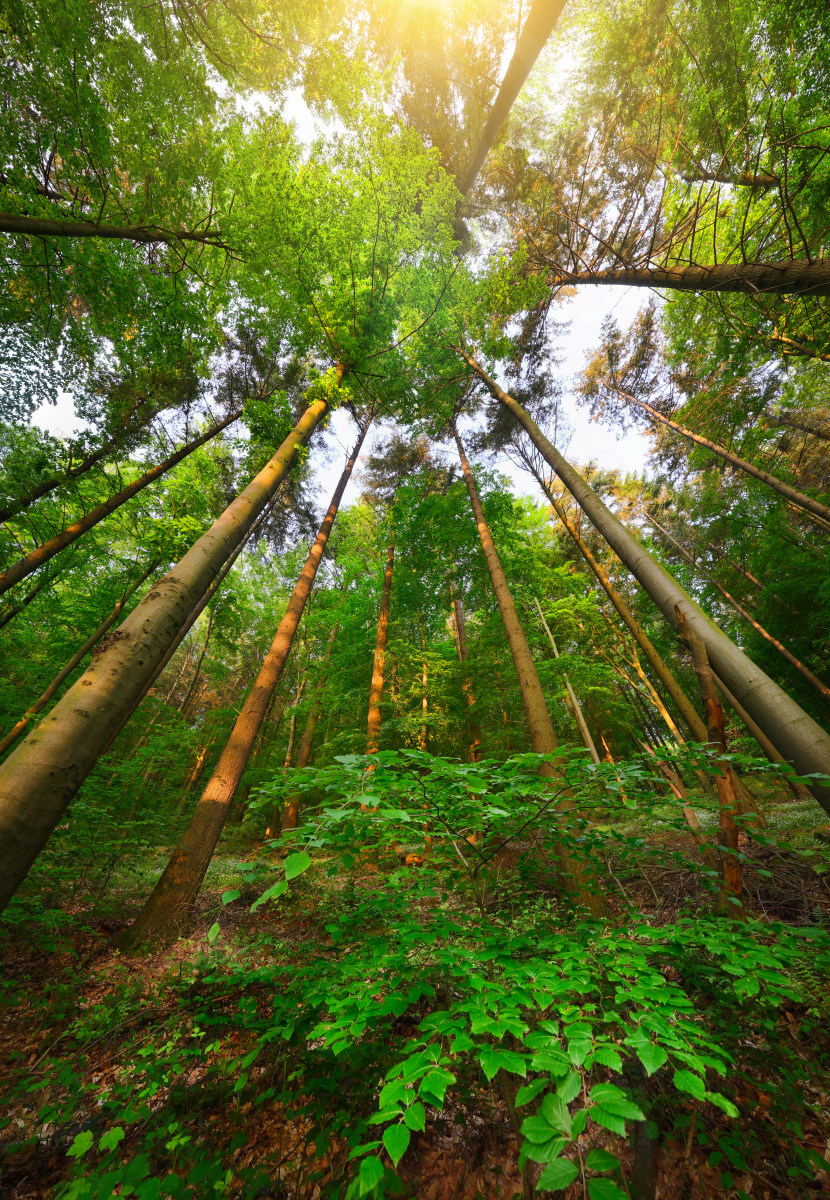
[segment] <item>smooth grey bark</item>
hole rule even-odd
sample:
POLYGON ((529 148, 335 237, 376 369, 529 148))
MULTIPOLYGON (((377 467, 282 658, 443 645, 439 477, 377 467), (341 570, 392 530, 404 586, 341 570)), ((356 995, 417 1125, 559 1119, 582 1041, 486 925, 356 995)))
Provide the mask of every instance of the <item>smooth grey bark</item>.
POLYGON ((672 628, 679 630, 675 606, 679 606, 688 626, 704 644, 711 666, 761 729, 800 774, 818 774, 828 777, 828 782, 811 784, 810 790, 824 809, 830 814, 830 735, 812 718, 728 637, 608 508, 578 472, 569 464, 544 435, 525 409, 503 390, 464 349, 456 349, 485 384, 490 392, 515 418, 600 533, 655 603, 672 628))

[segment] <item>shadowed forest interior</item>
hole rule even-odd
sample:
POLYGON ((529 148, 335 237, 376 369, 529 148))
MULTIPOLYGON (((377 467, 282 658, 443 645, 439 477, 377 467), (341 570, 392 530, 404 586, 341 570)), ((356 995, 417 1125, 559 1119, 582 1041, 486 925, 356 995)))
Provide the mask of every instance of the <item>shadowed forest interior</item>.
POLYGON ((426 1200, 796 1200, 830 1191, 830 256, 830 19, 820 0, 356 0, 5 0, 0 11, 0 1063, 0 1198, 31 1199, 426 1200))

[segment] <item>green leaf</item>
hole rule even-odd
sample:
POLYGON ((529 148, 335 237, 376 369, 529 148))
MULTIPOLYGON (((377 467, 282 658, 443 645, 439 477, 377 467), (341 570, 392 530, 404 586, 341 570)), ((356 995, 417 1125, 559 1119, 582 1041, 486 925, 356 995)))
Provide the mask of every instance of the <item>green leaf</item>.
POLYGON ((597 1084, 590 1091, 590 1101, 619 1116, 633 1120, 645 1120, 645 1116, 637 1105, 632 1103, 621 1089, 612 1084, 597 1084))
POLYGON ((223 905, 226 905, 233 902, 239 898, 241 894, 240 890, 236 889, 223 892, 221 897, 223 905))
POLYGON ((588 1193, 591 1200, 627 1200, 626 1194, 612 1180, 606 1179, 592 1179, 588 1181, 588 1193))
POLYGON ((543 1190, 565 1190, 579 1175, 578 1167, 568 1159, 558 1158, 549 1163, 542 1172, 539 1178, 538 1187, 543 1190))
POLYGON ((529 1103, 537 1097, 548 1085, 548 1080, 537 1080, 520 1088, 517 1093, 515 1101, 515 1107, 519 1108, 529 1103))
POLYGON ((250 911, 253 912, 264 903, 271 899, 276 899, 283 895, 288 889, 288 883, 284 880, 276 883, 266 890, 252 905, 250 911))
POLYGON ((88 1131, 84 1131, 76 1135, 71 1145, 67 1151, 67 1155, 72 1158, 79 1159, 85 1155, 90 1149, 93 1143, 94 1138, 92 1132, 88 1131))
POLYGON ((373 1191, 382 1180, 385 1172, 380 1158, 372 1156, 362 1160, 358 1177, 358 1190, 360 1196, 364 1196, 373 1191))
POLYGON ((571 1119, 567 1105, 561 1097, 549 1094, 544 1097, 540 1110, 541 1116, 555 1129, 567 1136, 571 1135, 571 1119))
POLYGON ((661 1067, 664 1065, 668 1057, 667 1053, 661 1046, 651 1043, 644 1043, 636 1047, 636 1052, 649 1077, 661 1067))
POLYGON ((618 1158, 612 1154, 602 1149, 597 1148, 589 1151, 586 1157, 586 1166, 588 1169, 602 1172, 616 1170, 620 1169, 620 1162, 618 1158))
POLYGON ((501 1068, 510 1073, 526 1076, 527 1070, 524 1056, 517 1053, 486 1044, 481 1049, 479 1053, 479 1062, 487 1079, 490 1083, 501 1068))
POLYGON ((411 1136, 410 1131, 405 1124, 400 1123, 387 1127, 383 1134, 383 1143, 393 1164, 397 1168, 399 1162, 408 1148, 411 1136))
POLYGON ((579 1095, 582 1085, 582 1080, 580 1075, 576 1072, 571 1071, 565 1079, 558 1084, 557 1089, 557 1095, 568 1104, 572 1101, 579 1095))
POLYGON ((584 1131, 588 1117, 588 1109, 580 1109, 573 1115, 572 1120, 571 1135, 572 1139, 577 1139, 584 1131))
POLYGON ((417 1131, 425 1131, 425 1109, 423 1104, 416 1100, 404 1113, 404 1122, 410 1130, 417 1131))
POLYGON ((595 1047, 593 1054, 594 1061, 617 1072, 621 1071, 622 1067, 622 1060, 620 1055, 615 1048, 607 1044, 602 1044, 595 1047))
POLYGON ((122 1127, 117 1126, 110 1129, 102 1135, 99 1144, 99 1149, 103 1151, 108 1151, 113 1149, 125 1138, 125 1133, 122 1127))
POLYGON ((303 873, 310 867, 312 861, 309 855, 303 852, 290 854, 285 861, 285 878, 288 882, 303 873))
POLYGON ((685 1069, 681 1069, 674 1072, 673 1081, 676 1088, 680 1091, 685 1092, 693 1096, 697 1100, 702 1101, 706 1098, 704 1081, 697 1074, 685 1069))
POLYGON ((705 1091, 705 1099, 721 1109, 728 1116, 734 1119, 739 1116, 739 1112, 734 1103, 720 1093, 705 1091))
POLYGON ((390 1107, 382 1110, 370 1117, 367 1122, 368 1125, 382 1124, 401 1116, 403 1110, 397 1107, 390 1107))
POLYGON ((599 1124, 622 1137, 625 1137, 625 1121, 621 1116, 606 1109, 600 1106, 594 1106, 589 1109, 589 1114, 594 1121, 599 1124))
POLYGON ((419 1086, 419 1096, 427 1102, 440 1109, 443 1105, 447 1087, 451 1083, 455 1081, 455 1076, 441 1068, 432 1069, 423 1077, 419 1086))
POLYGON ((529 1159, 534 1162, 544 1164, 551 1161, 559 1156, 569 1143, 570 1139, 559 1136, 555 1136, 543 1142, 534 1142, 526 1139, 522 1146, 522 1153, 523 1159, 529 1159))
POLYGON ((548 1071, 553 1078, 560 1078, 568 1074, 571 1068, 571 1063, 567 1056, 559 1050, 543 1049, 534 1054, 531 1065, 534 1071, 548 1071))
POLYGON ((217 921, 208 929, 207 938, 210 943, 214 943, 220 932, 220 927, 217 921))
POLYGON ((405 1098, 407 1094, 407 1089, 406 1085, 402 1080, 396 1079, 384 1085, 381 1091, 379 1099, 379 1103, 381 1111, 397 1104, 405 1098))

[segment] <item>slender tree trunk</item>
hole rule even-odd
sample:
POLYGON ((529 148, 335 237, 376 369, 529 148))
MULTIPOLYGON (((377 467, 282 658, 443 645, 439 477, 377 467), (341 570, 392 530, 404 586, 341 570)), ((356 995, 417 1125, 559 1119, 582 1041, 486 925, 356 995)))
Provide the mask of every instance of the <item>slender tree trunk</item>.
POLYGON ((373 670, 370 689, 366 754, 378 753, 379 748, 381 717, 381 702, 384 684, 385 663, 394 561, 394 543, 390 543, 388 547, 373 663, 373 670))
MULTIPOLYGON (((718 764, 716 777, 719 802, 719 823, 721 844, 722 888, 722 911, 738 916, 743 914, 743 891, 738 842, 738 829, 734 819, 739 810, 732 769, 726 760, 718 764)), ((726 742, 723 710, 718 698, 713 675, 704 644, 686 625, 684 614, 678 605, 678 622, 690 650, 708 720, 710 741, 724 757, 728 752, 726 742)))
POLYGON ((648 267, 579 272, 571 272, 552 266, 551 277, 554 286, 588 284, 671 289, 684 291, 787 295, 821 296, 830 295, 830 259, 823 258, 811 260, 797 259, 766 263, 760 262, 696 266, 648 267))
POLYGON ((44 588, 54 580, 54 576, 44 574, 33 589, 20 601, 6 609, 0 616, 0 629, 10 622, 24 610, 36 597, 44 588))
POLYGON ((198 779, 207 754, 208 747, 207 743, 198 753, 193 766, 187 776, 182 793, 182 797, 178 806, 179 810, 184 808, 188 796, 193 789, 198 779))
MULTIPOLYGON (((473 687, 469 675, 462 673, 462 691, 469 710, 465 724, 467 729, 469 762, 478 762, 481 756, 481 725, 472 713, 476 702, 473 687)), ((452 614, 458 661, 463 664, 467 662, 469 654, 463 600, 460 594, 453 573, 450 577, 450 591, 452 606, 452 614)), ((506 727, 506 710, 505 712, 505 729, 506 727)))
POLYGON ((157 583, 108 640, 83 676, 66 692, 49 717, 0 764, 0 912, 6 906, 83 782, 138 703, 183 625, 207 592, 226 561, 247 536, 254 521, 273 496, 293 462, 298 447, 305 444, 330 406, 325 398, 313 402, 273 457, 207 532, 203 534, 172 571, 157 583))
POLYGON ((86 656, 106 633, 120 614, 126 601, 157 568, 160 562, 157 558, 136 582, 130 585, 112 611, 87 641, 77 651, 57 675, 38 699, 32 704, 4 738, 0 742, 0 756, 4 753, 24 731, 29 722, 46 706, 64 682, 86 656))
MULTIPOLYGON (((452 430, 489 574, 517 674, 533 751, 538 754, 551 754, 557 750, 558 744, 536 668, 483 510, 469 463, 457 430, 452 430)), ((594 881, 588 878, 582 864, 571 859, 559 846, 557 852, 565 878, 576 893, 575 898, 595 916, 603 916, 607 910, 607 902, 594 881)), ((551 777, 560 776, 554 763, 543 763, 540 774, 551 777)))
MULTIPOLYGON (((314 696, 299 745, 295 770, 304 769, 309 763, 313 739, 322 709, 322 699, 327 682, 329 669, 335 641, 339 628, 337 623, 330 632, 323 662, 321 674, 316 686, 314 696)), ((297 828, 301 798, 300 793, 294 793, 289 796, 280 824, 283 830, 297 828)))
MULTIPOLYGON (((592 761, 597 765, 601 762, 594 742, 584 718, 579 702, 567 675, 564 678, 574 715, 584 744, 589 751, 592 761)), ((558 648, 545 618, 538 598, 534 596, 534 600, 544 629, 550 642, 555 659, 559 658, 558 648)))
POLYGON ((101 224, 96 221, 83 221, 54 218, 41 218, 15 214, 0 213, 0 233, 22 234, 31 237, 102 238, 106 239, 127 240, 142 244, 166 243, 173 244, 191 242, 201 245, 212 245, 227 248, 218 230, 165 230, 157 227, 137 226, 120 226, 101 224))
POLYGON ((468 653, 466 630, 466 623, 462 598, 459 593, 455 578, 451 574, 450 579, 450 590, 453 612, 458 660, 463 663, 467 661, 468 653))
POLYGON ((124 948, 133 948, 149 940, 165 940, 176 935, 190 924, 194 904, 226 819, 235 792, 247 764, 260 728, 280 679, 301 619, 341 501, 369 426, 368 421, 362 429, 333 495, 330 505, 290 599, 287 609, 257 678, 247 697, 229 738, 187 829, 151 895, 133 926, 122 935, 121 943, 124 948))
POLYGON ((726 600, 734 610, 778 651, 826 699, 830 700, 830 689, 819 679, 794 655, 743 608, 719 582, 688 553, 682 545, 649 514, 648 520, 698 573, 708 580, 726 600))
POLYGON ((787 426, 798 429, 822 440, 830 441, 830 433, 823 431, 794 418, 788 414, 782 414, 778 416, 767 418, 779 425, 787 426))
POLYGON ((825 521, 830 522, 830 507, 800 491, 768 472, 741 458, 722 446, 696 433, 665 416, 643 400, 614 388, 618 395, 646 411, 653 420, 663 424, 697 444, 705 447, 735 468, 757 479, 790 501, 825 521))
POLYGON ((539 473, 528 463, 531 470, 564 527, 611 601, 614 607, 677 707, 696 741, 706 742, 708 735, 706 727, 692 702, 680 686, 671 670, 657 651, 628 607, 624 599, 612 584, 610 578, 594 556, 563 508, 539 473))
MULTIPOLYGON (((679 604, 688 624, 705 645, 709 661, 722 679, 762 729, 800 773, 830 776, 830 736, 747 656, 738 648, 689 596, 669 573, 618 520, 579 474, 566 461, 542 433, 527 412, 492 380, 465 351, 459 351, 488 387, 490 391, 512 414, 612 548, 654 601, 675 630, 679 622, 674 607, 679 604)), ((826 812, 830 813, 830 785, 817 784, 810 788, 826 812)))
POLYGON ((204 638, 200 653, 194 671, 193 676, 183 699, 179 706, 179 712, 183 713, 194 692, 195 687, 199 677, 201 668, 207 649, 213 626, 213 614, 211 610, 209 614, 204 638))
POLYGON ((549 37, 565 4, 565 0, 534 0, 531 7, 484 129, 463 182, 459 186, 460 195, 466 196, 473 184, 530 71, 549 37))
POLYGON ((54 537, 37 547, 0 575, 0 595, 6 591, 75 541, 197 449, 213 438, 241 415, 241 411, 232 414, 143 475, 137 480, 108 499, 54 537))
MULTIPOLYGON (((775 746, 766 736, 757 724, 725 686, 718 676, 713 673, 713 677, 717 686, 726 700, 770 762, 778 764, 785 764, 785 760, 775 746)), ((782 775, 784 781, 799 801, 812 798, 810 794, 804 785, 793 781, 786 775, 782 775)))

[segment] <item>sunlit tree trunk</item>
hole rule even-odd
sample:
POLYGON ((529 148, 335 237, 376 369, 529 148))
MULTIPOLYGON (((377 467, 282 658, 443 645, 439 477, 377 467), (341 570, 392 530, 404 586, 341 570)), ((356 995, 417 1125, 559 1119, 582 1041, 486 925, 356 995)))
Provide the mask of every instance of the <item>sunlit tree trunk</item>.
MULTIPOLYGON (((518 680, 532 746, 536 754, 552 754, 557 750, 558 744, 536 668, 487 522, 465 451, 457 430, 452 428, 466 485, 493 589, 506 634, 518 680)), ((557 852, 566 882, 578 901, 596 916, 604 915, 608 904, 593 880, 589 880, 582 865, 571 858, 559 847, 557 852)), ((542 764, 539 773, 554 778, 559 777, 555 763, 542 764)))
MULTIPOLYGON (((515 418, 612 548, 654 601, 669 623, 676 629, 679 623, 674 606, 679 605, 691 631, 704 642, 711 665, 765 733, 800 773, 830 776, 830 736, 747 656, 723 632, 691 598, 670 574, 611 512, 585 481, 551 444, 522 406, 500 388, 465 351, 459 351, 492 393, 515 418)), ((826 811, 830 812, 830 786, 815 784, 810 789, 826 811)))
POLYGON ((185 622, 206 594, 229 557, 247 536, 253 523, 274 495, 293 462, 297 448, 305 444, 330 407, 327 398, 314 401, 265 467, 167 575, 158 581, 118 629, 109 635, 104 649, 52 710, 48 722, 43 722, 0 764, 0 910, 4 909, 85 779, 138 703, 185 622))
POLYGON ((71 544, 196 450, 216 436, 230 424, 241 416, 241 412, 235 412, 209 429, 206 433, 191 442, 85 515, 57 535, 37 547, 0 574, 0 594, 4 593, 21 580, 44 564, 66 547, 71 544))
POLYGON ((366 422, 337 485, 329 507, 291 597, 286 611, 257 678, 243 705, 230 736, 186 830, 154 890, 133 926, 119 940, 123 948, 133 948, 149 940, 165 940, 176 935, 190 924, 194 904, 226 819, 234 794, 249 760, 258 733, 280 679, 301 619, 341 501, 369 426, 366 422))
POLYGON ((388 547, 373 661, 373 668, 370 688, 366 754, 378 753, 381 722, 381 702, 384 685, 385 661, 389 622, 394 561, 394 543, 390 543, 388 547))

